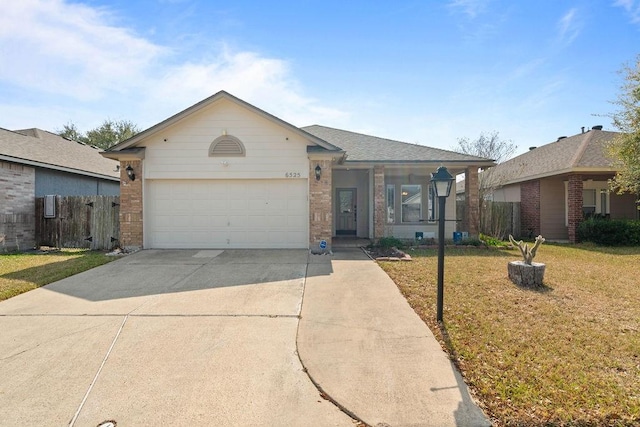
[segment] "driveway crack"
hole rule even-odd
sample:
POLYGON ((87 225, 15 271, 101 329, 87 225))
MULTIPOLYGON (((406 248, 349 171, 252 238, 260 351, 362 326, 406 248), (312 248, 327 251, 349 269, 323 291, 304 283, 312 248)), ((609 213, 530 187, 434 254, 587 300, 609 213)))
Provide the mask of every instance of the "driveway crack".
POLYGON ((107 361, 128 319, 129 315, 126 315, 123 320, 108 350, 103 359, 101 364, 96 373, 83 398, 77 410, 69 424, 69 427, 73 427, 74 426, 87 399, 90 393, 107 361))
POLYGON ((303 281, 303 286, 298 316, 295 344, 296 348, 295 352, 302 367, 302 370, 307 376, 322 398, 332 403, 337 408, 362 426, 367 426, 369 425, 347 408, 341 404, 325 391, 315 380, 309 372, 302 359, 300 356, 298 345, 298 339, 300 331, 300 327, 302 316, 302 309, 304 304, 304 300, 306 292, 307 279, 309 272, 309 258, 312 254, 309 252, 307 256, 307 263, 305 271, 305 275, 303 281))

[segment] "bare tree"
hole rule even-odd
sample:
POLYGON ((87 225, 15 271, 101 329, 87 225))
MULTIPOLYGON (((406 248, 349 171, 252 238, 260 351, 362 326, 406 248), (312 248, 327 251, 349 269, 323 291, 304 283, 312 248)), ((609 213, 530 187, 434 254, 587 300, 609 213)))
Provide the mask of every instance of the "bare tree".
MULTIPOLYGON (((500 177, 491 168, 481 172, 478 176, 480 207, 478 222, 482 233, 487 234, 503 239, 506 237, 508 226, 502 219, 505 217, 504 213, 493 215, 494 208, 492 203, 488 201, 489 195, 495 187, 499 185, 500 181, 500 177)), ((500 138, 497 130, 486 134, 482 132, 477 139, 471 140, 466 137, 458 139, 458 145, 453 151, 493 160, 499 163, 506 161, 515 153, 517 146, 510 140, 504 140, 500 138)), ((505 206, 495 206, 501 212, 509 207, 505 206)))
MULTIPOLYGON (((501 163, 513 156, 517 149, 517 145, 510 140, 504 140, 499 137, 499 132, 495 131, 488 133, 481 132, 478 138, 473 140, 466 137, 458 138, 458 146, 454 148, 454 151, 475 156, 493 160, 497 163, 501 163)), ((497 179, 492 169, 488 169, 479 174, 480 199, 483 200, 492 187, 498 184, 497 179)))

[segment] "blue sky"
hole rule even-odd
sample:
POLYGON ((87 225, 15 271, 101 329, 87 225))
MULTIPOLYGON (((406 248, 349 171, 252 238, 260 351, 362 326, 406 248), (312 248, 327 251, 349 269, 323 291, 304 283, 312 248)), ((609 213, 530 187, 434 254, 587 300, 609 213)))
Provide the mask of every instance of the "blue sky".
POLYGON ((110 1, 22 0, 5 3, 0 18, 0 127, 11 129, 34 127, 55 131, 71 120, 83 131, 99 125, 105 119, 128 119, 144 129, 223 89, 297 126, 318 124, 447 149, 455 148, 458 138, 494 131, 518 145, 518 152, 553 141, 559 136, 579 133, 581 128, 601 124, 612 130, 609 115, 623 79, 617 71, 640 55, 640 0, 545 0, 537 1, 461 0, 439 1, 294 1, 116 0, 110 1))

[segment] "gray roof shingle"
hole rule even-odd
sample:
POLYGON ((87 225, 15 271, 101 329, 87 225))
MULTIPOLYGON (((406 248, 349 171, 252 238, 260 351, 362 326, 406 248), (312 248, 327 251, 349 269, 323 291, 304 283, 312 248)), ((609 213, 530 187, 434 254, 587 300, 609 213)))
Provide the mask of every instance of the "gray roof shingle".
POLYGON ((346 151, 347 155, 346 162, 404 162, 408 163, 417 162, 478 162, 488 166, 494 164, 492 160, 441 149, 372 136, 333 128, 315 125, 300 128, 301 129, 346 151))
POLYGON ((606 144, 614 138, 618 133, 593 129, 587 132, 560 139, 555 142, 538 147, 525 153, 500 164, 492 169, 493 180, 498 184, 503 185, 535 179, 542 177, 568 173, 573 171, 588 170, 608 172, 613 171, 612 162, 606 155, 605 148, 606 144))
POLYGON ((0 155, 6 160, 10 160, 17 163, 36 164, 40 167, 63 170, 84 175, 98 175, 115 180, 119 179, 119 173, 114 171, 118 162, 102 157, 99 150, 88 145, 66 139, 52 133, 38 129, 28 129, 13 131, 0 128, 0 155))

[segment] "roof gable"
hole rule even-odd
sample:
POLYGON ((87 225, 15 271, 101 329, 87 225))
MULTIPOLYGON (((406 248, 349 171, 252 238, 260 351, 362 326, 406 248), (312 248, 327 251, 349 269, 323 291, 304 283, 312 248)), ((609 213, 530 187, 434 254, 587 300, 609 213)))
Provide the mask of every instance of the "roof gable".
POLYGON ((28 129, 16 131, 12 131, 0 128, 0 159, 17 163, 30 165, 48 169, 61 170, 67 172, 113 180, 119 180, 119 173, 115 172, 117 162, 102 157, 98 149, 79 142, 69 140, 52 133, 39 129, 28 129))
POLYGON ((552 143, 538 147, 502 163, 495 167, 492 172, 494 181, 498 184, 502 185, 525 181, 538 178, 568 173, 574 171, 584 171, 588 170, 608 172, 613 170, 611 161, 606 155, 605 148, 607 143, 613 139, 618 133, 593 129, 587 132, 560 139, 552 143))
POLYGON ((345 150, 347 154, 346 163, 353 162, 385 162, 418 163, 422 162, 445 163, 477 163, 481 166, 492 166, 496 164, 493 160, 441 149, 434 148, 422 145, 414 144, 357 133, 323 126, 313 125, 301 129, 345 150))
POLYGON ((106 150, 106 153, 120 151, 134 147, 142 141, 178 123, 209 106, 223 99, 227 100, 258 115, 286 128, 290 131, 299 135, 326 150, 340 152, 339 148, 313 135, 246 102, 224 91, 220 91, 215 94, 151 127, 124 141, 106 150))

